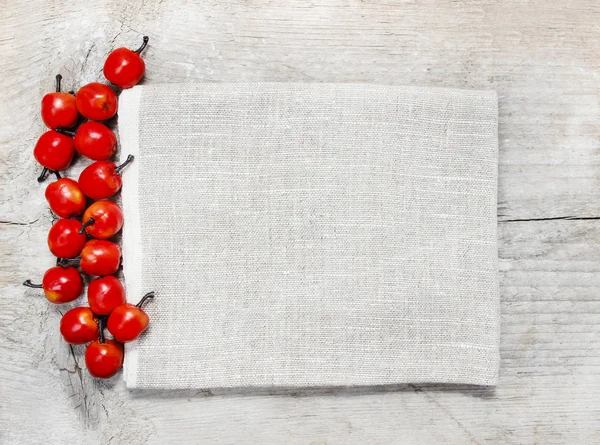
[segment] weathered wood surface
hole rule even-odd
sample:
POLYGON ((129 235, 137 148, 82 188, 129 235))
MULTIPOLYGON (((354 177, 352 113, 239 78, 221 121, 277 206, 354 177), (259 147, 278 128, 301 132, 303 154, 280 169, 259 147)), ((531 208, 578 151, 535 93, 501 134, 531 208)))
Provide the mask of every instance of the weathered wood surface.
MULTIPOLYGON (((0 5, 0 84, 2 88, 0 188, 0 444, 165 444, 169 443, 350 444, 430 443, 549 444, 600 443, 600 28, 600 3, 596 0, 441 0, 225 1, 163 1, 3 0, 0 5), (358 82, 454 86, 497 89, 500 99, 500 191, 499 202, 502 312, 502 363, 500 383, 497 389, 428 387, 373 388, 265 393, 155 392, 127 391, 118 377, 100 384, 87 376, 79 347, 73 356, 58 336, 59 312, 36 293, 19 286, 23 279, 39 277, 53 261, 44 243, 50 219, 30 150, 43 127, 38 115, 39 100, 52 86, 54 73, 62 72, 66 89, 100 78, 103 59, 113 46, 137 46, 143 32, 152 36, 146 53, 147 82, 241 81, 358 82)), ((69 173, 75 175, 82 166, 76 164, 69 173)))

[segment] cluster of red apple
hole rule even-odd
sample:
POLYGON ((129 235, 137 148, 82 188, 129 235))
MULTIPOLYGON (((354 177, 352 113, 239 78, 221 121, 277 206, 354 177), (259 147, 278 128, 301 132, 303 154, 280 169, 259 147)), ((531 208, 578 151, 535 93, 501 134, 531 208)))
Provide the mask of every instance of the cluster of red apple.
MULTIPOLYGON (((118 244, 109 240, 120 231, 123 225, 123 213, 118 204, 109 199, 122 188, 121 172, 134 158, 130 155, 125 162, 118 166, 107 160, 114 155, 117 148, 117 139, 113 131, 103 123, 116 115, 118 106, 117 95, 110 86, 94 82, 81 87, 76 94, 61 92, 61 75, 56 75, 56 92, 44 95, 41 105, 41 118, 49 130, 39 138, 34 149, 34 158, 44 167, 38 181, 43 181, 49 173, 56 174, 57 180, 46 187, 45 195, 51 210, 58 218, 48 232, 48 247, 57 258, 57 265, 45 272, 41 284, 32 284, 30 280, 23 282, 27 287, 41 288, 50 302, 60 304, 75 301, 84 292, 84 281, 78 269, 95 278, 90 281, 87 292, 89 307, 77 307, 65 312, 60 323, 60 332, 68 344, 88 344, 85 354, 87 369, 93 377, 108 378, 116 374, 122 365, 124 356, 123 343, 136 339, 148 326, 149 317, 141 308, 145 301, 154 296, 153 292, 147 293, 137 305, 127 303, 123 285, 114 275, 121 265, 121 250, 118 244), (61 176, 59 172, 69 167, 76 151, 80 155, 95 161, 81 172, 78 181, 61 176), (104 339, 105 327, 112 335, 113 339, 104 339), (79 123, 75 132, 71 130, 79 123)), ((118 88, 131 88, 139 82, 145 72, 145 64, 140 55, 148 43, 148 37, 144 37, 142 46, 134 51, 124 48, 119 48, 110 53, 104 64, 104 76, 118 88)))

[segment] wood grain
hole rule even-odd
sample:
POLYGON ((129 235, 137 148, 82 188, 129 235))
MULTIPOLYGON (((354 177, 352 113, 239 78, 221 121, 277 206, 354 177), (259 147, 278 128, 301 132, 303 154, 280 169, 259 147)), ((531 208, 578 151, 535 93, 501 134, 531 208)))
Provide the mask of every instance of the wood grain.
MULTIPOLYGON (((595 0, 503 0, 382 0, 284 1, 161 1, 3 0, 0 18, 0 85, 2 89, 0 187, 0 355, 0 444, 140 444, 144 443, 377 444, 404 443, 557 444, 600 443, 600 75, 600 4, 595 0), (152 38, 145 54, 148 83, 219 81, 363 82, 497 89, 500 99, 500 184, 499 203, 502 313, 501 378, 497 389, 429 386, 235 393, 214 391, 128 392, 118 378, 98 383, 86 375, 79 346, 72 351, 58 337, 59 308, 52 307, 35 291, 23 291, 22 280, 39 277, 53 263, 44 241, 51 220, 30 151, 43 128, 38 116, 39 98, 52 87, 54 74, 61 72, 67 89, 101 78, 102 60, 114 46, 136 47, 145 32, 152 38)), ((75 177, 83 164, 80 160, 69 172, 75 177)))

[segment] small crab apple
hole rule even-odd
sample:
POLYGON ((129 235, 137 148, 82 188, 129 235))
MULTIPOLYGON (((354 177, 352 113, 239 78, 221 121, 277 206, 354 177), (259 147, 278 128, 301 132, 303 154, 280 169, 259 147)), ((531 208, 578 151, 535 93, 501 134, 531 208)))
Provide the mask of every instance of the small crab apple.
POLYGON ((92 280, 88 287, 88 303, 93 312, 98 315, 104 316, 108 315, 117 307, 127 302, 126 301, 125 291, 121 282, 114 276, 110 275, 92 280))
POLYGON ((106 59, 103 70, 106 79, 118 87, 125 89, 133 87, 140 81, 144 74, 145 70, 145 63, 140 55, 147 45, 149 40, 149 36, 144 36, 142 45, 135 51, 123 47, 113 50, 106 59))
POLYGON ((82 270, 90 275, 101 276, 111 275, 118 271, 121 261, 121 250, 118 244, 111 241, 103 240, 88 240, 82 250, 81 257, 80 266, 82 270))
POLYGON ((155 296, 154 292, 149 292, 143 297, 137 305, 126 303, 119 306, 112 311, 108 319, 107 326, 108 329, 115 339, 122 343, 129 342, 138 338, 141 333, 145 331, 149 323, 149 317, 142 308, 143 304, 149 299, 155 296))
POLYGON ((61 92, 61 83, 62 77, 59 73, 56 77, 56 92, 46 94, 41 101, 41 114, 44 124, 51 129, 55 129, 59 127, 66 128, 72 127, 76 124, 78 117, 75 96, 69 93, 61 92))
POLYGON ((45 196, 52 211, 61 218, 69 218, 73 216, 81 215, 85 211, 86 198, 79 185, 76 181, 68 178, 61 178, 59 174, 55 172, 57 176, 58 180, 53 182, 48 185, 45 192, 45 196))
POLYGON ((58 304, 71 302, 76 299, 82 294, 84 287, 82 278, 77 269, 73 267, 68 267, 56 266, 47 270, 42 279, 42 284, 34 284, 28 279, 22 284, 31 288, 41 288, 50 302, 58 304))
POLYGON ((99 338, 88 345, 85 354, 85 361, 88 371, 93 377, 100 378, 109 378, 115 375, 123 365, 124 351, 122 345, 116 341, 104 338, 104 322, 100 319, 99 338))
POLYGON ((83 344, 91 342, 97 339, 99 334, 99 327, 97 318, 90 308, 86 307, 76 307, 66 312, 62 317, 60 323, 60 331, 65 341, 70 344, 83 344))
POLYGON ((34 148, 34 157, 44 168, 44 170, 38 179, 39 183, 45 179, 48 170, 57 171, 66 169, 70 164, 75 152, 73 139, 66 135, 53 130, 49 130, 40 136, 34 148))
POLYGON ((134 157, 130 154, 124 163, 117 165, 109 161, 96 161, 84 169, 81 173, 78 181, 84 194, 90 198, 98 200, 108 198, 112 196, 120 190, 122 186, 122 181, 121 172, 127 165, 133 161, 134 157))
POLYGON ((116 136, 112 130, 101 122, 89 121, 80 125, 76 132, 62 129, 56 130, 67 136, 73 137, 75 150, 81 155, 93 160, 104 160, 113 156, 117 148, 117 140, 116 136))
POLYGON ((86 209, 83 215, 84 229, 91 236, 100 239, 107 239, 113 236, 121 230, 124 218, 121 208, 115 202, 108 200, 101 200, 93 203, 86 209))
POLYGON ((117 97, 115 93, 109 86, 96 82, 81 87, 76 94, 76 103, 79 113, 89 120, 101 121, 110 119, 117 113, 118 105, 117 97))
POLYGON ((80 221, 72 219, 59 219, 53 224, 48 233, 48 246, 53 255, 60 258, 73 258, 79 255, 85 244, 87 239, 85 234, 81 233, 82 224, 80 221))
POLYGON ((81 252, 80 258, 69 259, 67 258, 60 258, 57 264, 65 266, 79 266, 84 273, 95 276, 105 276, 114 274, 119 268, 121 261, 121 250, 118 244, 111 241, 93 239, 86 242, 81 252))

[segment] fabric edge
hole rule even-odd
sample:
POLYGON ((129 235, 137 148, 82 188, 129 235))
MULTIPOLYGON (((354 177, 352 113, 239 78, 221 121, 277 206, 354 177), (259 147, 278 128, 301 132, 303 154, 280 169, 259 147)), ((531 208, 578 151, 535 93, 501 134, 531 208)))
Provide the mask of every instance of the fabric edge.
MULTIPOLYGON (((141 272, 140 268, 142 255, 142 249, 138 200, 139 168, 135 159, 128 168, 127 174, 123 176, 122 201, 125 222, 123 228, 122 244, 123 250, 123 269, 127 300, 131 302, 139 300, 142 294, 140 286, 141 272)), ((120 149, 120 161, 123 162, 127 156, 131 154, 136 158, 139 154, 139 106, 143 87, 135 87, 131 89, 123 91, 119 99, 119 123, 120 149)), ((137 346, 138 340, 125 344, 125 356, 123 368, 123 377, 127 388, 135 388, 137 383, 137 346)))
POLYGON ((496 306, 495 308, 497 316, 496 333, 496 367, 495 365, 496 373, 490 380, 490 386, 498 386, 501 360, 500 353, 501 331, 501 302, 499 268, 498 221, 497 213, 498 205, 499 181, 499 160, 500 155, 499 148, 499 98, 496 90, 489 91, 491 104, 494 108, 495 122, 495 145, 496 167, 494 172, 495 176, 496 192, 494 198, 495 198, 493 207, 494 215, 496 221, 495 228, 496 250, 495 254, 497 275, 496 273, 496 306))
MULTIPOLYGON (((270 86, 280 88, 286 87, 291 88, 300 88, 310 86, 339 86, 351 88, 355 88, 360 87, 368 89, 373 88, 401 88, 406 91, 422 92, 427 91, 433 91, 437 93, 443 91, 460 96, 469 95, 482 95, 487 99, 498 104, 498 97, 497 90, 490 88, 468 88, 456 86, 416 85, 408 85, 387 83, 367 82, 285 82, 269 81, 237 82, 233 81, 223 82, 211 81, 213 82, 204 82, 186 83, 185 85, 190 88, 207 89, 229 85, 236 88, 241 86, 250 87, 261 87, 270 86)), ((139 89, 154 89, 159 90, 177 85, 183 85, 180 83, 163 83, 149 85, 137 86, 129 90, 125 90, 124 93, 139 89)))

